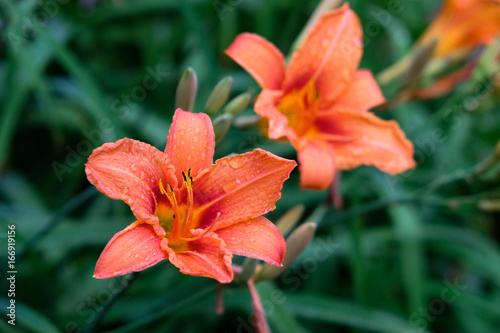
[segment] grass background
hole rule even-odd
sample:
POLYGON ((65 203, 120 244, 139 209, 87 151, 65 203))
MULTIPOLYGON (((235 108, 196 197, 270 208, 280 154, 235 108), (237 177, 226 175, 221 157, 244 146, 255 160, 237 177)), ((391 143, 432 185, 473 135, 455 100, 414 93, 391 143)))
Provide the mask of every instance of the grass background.
MULTIPOLYGON (((16 225, 17 278, 16 283, 16 327, 7 324, 8 284, 2 279, 0 299, 0 331, 5 332, 251 332, 249 291, 236 283, 224 288, 225 314, 215 315, 216 281, 183 275, 165 261, 140 273, 135 282, 111 303, 112 297, 136 276, 103 280, 92 279, 95 263, 107 240, 134 220, 127 206, 96 192, 85 179, 84 164, 92 149, 125 136, 138 139, 163 149, 174 109, 175 88, 184 70, 189 66, 195 69, 200 84, 195 109, 200 112, 213 86, 227 74, 234 78, 232 97, 247 90, 255 96, 260 91, 252 78, 222 52, 240 32, 256 32, 273 42, 286 54, 318 2, 310 0, 259 1, 255 0, 179 1, 156 0, 90 1, 16 1, 2 0, 0 22, 0 226, 2 271, 6 271, 6 225, 16 225), (152 70, 161 73, 156 87, 140 94, 144 79, 152 70)), ((273 332, 496 332, 500 324, 500 262, 498 213, 479 209, 480 201, 500 197, 500 183, 497 171, 483 177, 474 177, 469 170, 492 153, 500 133, 499 95, 477 76, 442 98, 426 102, 408 102, 379 116, 396 119, 415 146, 418 169, 394 178, 368 166, 342 173, 341 189, 345 207, 341 212, 322 205, 328 193, 299 190, 297 169, 285 186, 277 209, 267 216, 273 221, 297 203, 307 206, 302 221, 313 220, 319 224, 317 236, 299 259, 281 278, 257 284, 273 332)), ((362 66, 377 73, 404 55, 431 20, 440 3, 428 0, 354 0, 348 2, 361 18, 365 34, 365 48, 362 66), (394 4, 400 4, 400 13, 387 15, 394 4)), ((216 146, 216 158, 261 147, 288 158, 296 158, 290 145, 265 141, 256 129, 234 129, 216 146)))

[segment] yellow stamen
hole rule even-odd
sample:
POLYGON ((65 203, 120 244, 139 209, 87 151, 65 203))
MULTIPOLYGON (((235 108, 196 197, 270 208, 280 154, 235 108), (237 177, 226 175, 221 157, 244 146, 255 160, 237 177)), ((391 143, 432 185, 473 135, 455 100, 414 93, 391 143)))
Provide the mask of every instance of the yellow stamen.
POLYGON ((179 210, 175 194, 170 184, 167 184, 167 189, 166 191, 164 187, 160 178, 159 188, 160 186, 160 192, 165 195, 168 199, 173 208, 174 212, 174 214, 173 219, 174 217, 173 225, 170 237, 173 239, 180 237, 181 228, 180 223, 180 217, 179 210))
POLYGON ((194 201, 193 192, 193 179, 191 176, 191 169, 189 168, 186 176, 186 172, 182 172, 183 177, 185 186, 186 186, 187 192, 187 208, 184 221, 183 227, 183 231, 184 233, 188 231, 189 231, 190 225, 191 220, 193 215, 193 205, 194 201))

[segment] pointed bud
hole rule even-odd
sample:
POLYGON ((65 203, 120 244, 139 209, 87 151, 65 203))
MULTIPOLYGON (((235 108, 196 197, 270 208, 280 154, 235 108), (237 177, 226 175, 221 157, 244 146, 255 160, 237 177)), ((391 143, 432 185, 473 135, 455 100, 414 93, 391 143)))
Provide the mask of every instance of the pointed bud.
POLYGON ((276 223, 276 225, 283 235, 284 235, 288 234, 291 229, 295 226, 300 219, 303 213, 304 213, 305 207, 304 205, 296 205, 290 209, 284 214, 281 217, 276 223))
POLYGON ((479 201, 478 205, 480 209, 486 212, 499 212, 500 210, 500 199, 484 199, 480 201, 479 201))
POLYGON ((258 264, 258 260, 251 258, 245 258, 245 259, 242 265, 242 270, 237 279, 240 282, 244 282, 246 283, 254 274, 258 264))
POLYGON ((407 86, 417 81, 426 66, 432 58, 437 45, 437 40, 435 39, 430 42, 425 44, 417 45, 412 58, 408 69, 404 75, 401 83, 403 86, 407 86))
POLYGON ((217 84, 212 91, 205 105, 204 112, 210 115, 215 115, 222 107, 227 101, 232 87, 232 77, 226 77, 217 83, 217 84))
POLYGON ((296 258, 300 255, 310 242, 312 239, 316 230, 316 224, 312 222, 306 222, 297 228, 286 240, 287 252, 282 267, 278 267, 265 263, 255 276, 255 281, 264 280, 271 280, 277 277, 287 270, 296 258))
POLYGON ((185 111, 189 111, 192 112, 197 92, 197 77, 195 71, 189 67, 184 72, 181 78, 177 87, 175 105, 175 109, 180 108, 185 111))
POLYGON ((251 115, 247 116, 240 116, 234 120, 234 126, 239 129, 246 129, 250 127, 254 126, 258 124, 262 117, 259 115, 251 115))
POLYGON ((236 115, 247 108, 249 104, 251 99, 251 95, 248 93, 244 93, 237 96, 230 101, 226 106, 223 111, 224 113, 229 114, 236 115))
POLYGON ((216 142, 219 142, 227 133, 228 132, 232 122, 233 116, 230 114, 224 114, 214 119, 213 124, 216 142))

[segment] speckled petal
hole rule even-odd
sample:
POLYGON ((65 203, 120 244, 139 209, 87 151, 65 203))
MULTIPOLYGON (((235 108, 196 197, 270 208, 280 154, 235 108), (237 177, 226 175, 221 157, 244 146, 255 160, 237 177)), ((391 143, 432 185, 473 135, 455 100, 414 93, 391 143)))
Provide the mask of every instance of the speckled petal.
MULTIPOLYGON (((232 254, 226 247, 224 241, 219 238, 214 232, 209 232, 200 239, 189 242, 187 250, 179 253, 177 253, 168 246, 168 240, 164 239, 161 246, 168 252, 170 262, 174 265, 179 268, 181 273, 196 276, 203 276, 215 279, 221 283, 228 283, 233 280, 232 261, 232 254)), ((203 230, 198 231, 203 232, 203 230)))
POLYGON ((122 231, 117 233, 108 243, 101 254, 96 265, 94 278, 107 278, 130 273, 136 271, 140 271, 154 265, 163 259, 167 259, 167 255, 161 246, 161 240, 156 234, 152 226, 141 221, 137 221, 132 224, 122 231))
POLYGON ((179 184, 183 184, 182 172, 186 172, 190 167, 192 170, 192 176, 194 177, 201 171, 212 165, 215 145, 215 138, 211 121, 208 115, 201 113, 196 114, 177 109, 175 113, 169 133, 165 150, 175 168, 175 173, 179 184))
POLYGON ((223 239, 228 250, 234 254, 263 260, 270 264, 280 267, 286 253, 286 244, 282 234, 274 224, 264 217, 258 217, 248 221, 235 224, 228 227, 217 230, 216 232, 221 239, 223 239))
POLYGON ((264 89, 280 89, 284 78, 285 68, 284 58, 281 52, 271 43, 262 37, 251 33, 244 33, 239 35, 225 52, 229 56, 241 66, 250 74, 251 74, 258 83, 264 89))
POLYGON ((256 149, 248 153, 220 159, 207 171, 194 180, 194 193, 195 217, 199 228, 205 228, 212 223, 219 212, 221 216, 217 217, 217 225, 215 230, 262 215, 274 209, 276 201, 281 197, 281 191, 284 181, 288 178, 291 171, 296 165, 295 161, 285 159, 260 149, 256 149))
POLYGON ((372 165, 385 172, 395 174, 403 172, 416 166, 413 156, 413 146, 411 142, 406 139, 404 134, 398 125, 394 120, 386 121, 378 118, 373 114, 369 112, 360 113, 352 110, 337 110, 327 114, 323 114, 318 118, 317 123, 318 128, 323 132, 340 136, 352 137, 352 140, 344 142, 332 142, 335 155, 335 161, 338 168, 343 170, 357 167, 360 165, 372 165))
POLYGON ((381 104, 385 101, 385 99, 380 88, 369 70, 358 70, 355 75, 352 81, 337 99, 334 104, 362 112, 381 104))
POLYGON ((307 189, 324 190, 332 183, 335 173, 335 161, 333 149, 327 142, 308 140, 298 152, 298 156, 300 176, 300 188, 307 189))
POLYGON ((362 54, 362 30, 359 20, 353 11, 346 4, 339 9, 329 12, 321 17, 317 24, 312 28, 303 44, 292 56, 290 63, 286 70, 283 88, 284 93, 288 93, 294 90, 300 90, 311 80, 315 80, 316 86, 320 92, 321 100, 331 102, 347 87, 358 67, 362 54))
POLYGON ((145 143, 131 139, 125 138, 113 143, 107 143, 95 149, 89 158, 85 169, 88 179, 99 191, 114 199, 122 200, 127 203, 138 220, 149 219, 153 217, 155 207, 154 188, 158 186, 160 179, 174 186, 178 183, 174 177, 174 168, 170 164, 168 157, 164 153, 145 143))

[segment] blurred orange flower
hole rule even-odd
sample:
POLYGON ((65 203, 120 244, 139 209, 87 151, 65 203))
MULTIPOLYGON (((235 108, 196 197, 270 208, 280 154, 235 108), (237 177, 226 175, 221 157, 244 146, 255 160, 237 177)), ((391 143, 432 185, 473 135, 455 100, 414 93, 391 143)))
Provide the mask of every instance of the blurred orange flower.
POLYGON ((453 64, 462 61, 467 58, 476 47, 487 44, 500 33, 500 0, 445 0, 444 3, 433 22, 417 42, 417 46, 429 44, 435 41, 436 45, 430 61, 438 61, 442 59, 447 59, 441 63, 444 67, 442 71, 446 73, 443 77, 438 76, 430 88, 416 88, 405 92, 405 98, 427 99, 440 96, 448 92, 461 82, 469 78, 477 62, 478 57, 474 57, 463 66, 449 74, 447 68, 447 63, 453 64))
POLYGON ((101 192, 114 199, 120 199, 128 204, 137 220, 110 240, 97 262, 94 277, 106 278, 142 270, 166 258, 183 273, 214 278, 223 284, 233 280, 232 254, 242 255, 263 260, 271 264, 280 266, 285 256, 286 246, 282 235, 275 225, 261 215, 275 208, 275 202, 280 198, 282 185, 297 163, 276 156, 268 152, 258 149, 248 153, 220 159, 212 165, 215 144, 213 128, 209 117, 204 114, 194 114, 178 109, 175 114, 164 153, 145 143, 125 138, 113 143, 107 143, 93 151, 86 165, 87 178, 101 192))
POLYGON ((445 0, 443 5, 433 22, 419 40, 420 43, 427 43, 437 39, 437 44, 434 53, 434 57, 440 57, 456 51, 470 50, 480 45, 487 43, 500 33, 500 0, 445 0))
POLYGON ((412 144, 407 140, 396 122, 382 120, 366 110, 384 102, 384 97, 369 70, 357 70, 362 54, 362 30, 358 19, 346 3, 342 8, 325 14, 311 30, 303 44, 292 56, 287 69, 282 53, 272 44, 258 35, 248 33, 240 34, 225 52, 249 72, 263 89, 255 105, 255 112, 268 119, 268 136, 272 139, 287 138, 298 152, 301 188, 326 189, 332 181, 337 170, 351 169, 363 164, 373 165, 386 172, 397 174, 415 166, 412 144))

